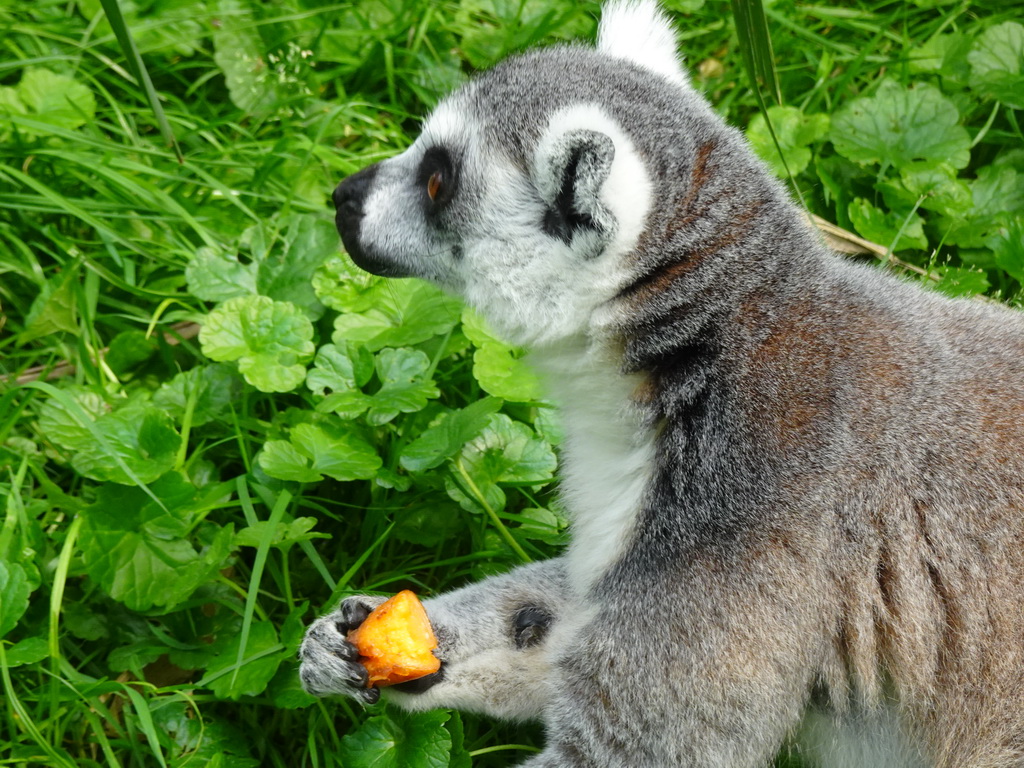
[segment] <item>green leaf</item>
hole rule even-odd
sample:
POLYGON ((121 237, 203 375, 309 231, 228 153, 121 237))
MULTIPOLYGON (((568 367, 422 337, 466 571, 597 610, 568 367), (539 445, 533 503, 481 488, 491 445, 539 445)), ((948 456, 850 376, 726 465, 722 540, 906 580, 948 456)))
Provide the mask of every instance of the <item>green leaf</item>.
POLYGON ((443 710, 415 713, 407 713, 391 710, 388 715, 372 717, 355 731, 342 737, 340 753, 342 763, 348 768, 448 768, 452 740, 451 736, 444 726, 451 714, 443 710))
POLYGON ((72 129, 80 127, 94 118, 96 110, 96 99, 88 88, 70 77, 55 73, 45 68, 27 68, 17 86, 18 98, 27 107, 29 115, 38 121, 65 129, 72 129))
POLYGON ((8 634, 16 626, 28 607, 28 599, 31 591, 28 576, 24 568, 20 564, 12 562, 6 563, 0 560, 0 639, 8 634))
POLYGON ((980 94, 999 101, 1015 109, 1024 109, 1024 25, 1013 21, 1008 21, 985 30, 975 41, 967 57, 971 68, 970 86, 980 94))
POLYGON ((959 114, 955 105, 933 86, 921 83, 907 89, 893 80, 884 80, 873 96, 855 99, 833 116, 830 138, 839 154, 862 165, 875 163, 901 168, 915 162, 933 165, 947 163, 955 168, 964 168, 970 160, 970 138, 965 128, 959 125, 959 114))
POLYGON ((302 309, 312 321, 322 316, 324 307, 316 295, 312 282, 313 276, 326 260, 339 252, 339 239, 337 231, 332 221, 320 215, 306 214, 292 214, 273 222, 284 231, 279 237, 279 241, 266 255, 253 253, 254 258, 259 258, 256 286, 259 294, 267 296, 279 301, 287 301, 302 309))
POLYGON ((350 343, 342 347, 332 344, 325 345, 318 350, 314 365, 307 375, 306 386, 316 394, 328 397, 316 407, 322 412, 333 412, 345 419, 353 419, 363 413, 370 405, 370 399, 359 389, 370 381, 374 372, 374 355, 362 345, 350 343))
MULTIPOLYGON (((465 745, 464 727, 460 715, 457 711, 453 711, 450 718, 445 725, 451 736, 452 744, 448 768, 472 768, 472 758, 465 745)), ((704 0, 698 0, 701 4, 704 0)))
POLYGON ((450 541, 465 530, 464 517, 457 506, 446 498, 436 498, 431 496, 428 502, 404 509, 396 516, 393 534, 401 540, 422 547, 431 547, 450 541))
POLYGON ((81 408, 86 419, 92 419, 92 430, 58 400, 49 400, 41 407, 39 424, 42 434, 72 454, 72 464, 79 473, 94 479, 134 485, 136 481, 130 474, 134 472, 139 481, 148 483, 172 468, 181 439, 167 414, 157 408, 141 403, 128 404, 113 412, 107 412, 105 403, 96 394, 72 389, 70 394, 81 408))
POLYGON ((353 419, 366 411, 368 424, 379 426, 392 420, 400 413, 416 412, 425 407, 429 399, 438 397, 440 393, 429 378, 431 363, 426 354, 419 350, 385 348, 374 359, 365 347, 350 343, 347 352, 335 345, 325 345, 318 354, 315 368, 307 375, 307 386, 315 392, 324 393, 329 389, 333 391, 316 407, 319 412, 333 412, 345 419, 353 419), (367 395, 358 388, 368 382, 374 368, 381 384, 377 392, 367 395), (372 361, 374 367, 367 369, 367 363, 372 361))
MULTIPOLYGON (((273 533, 269 545, 281 548, 286 548, 300 541, 307 541, 319 538, 329 538, 328 534, 314 533, 310 532, 317 522, 316 518, 310 517, 301 517, 292 521, 279 523, 273 533)), ((271 525, 269 521, 263 520, 238 531, 234 538, 234 547, 244 546, 251 547, 258 547, 267 527, 271 525)))
POLYGON ((954 297, 979 295, 984 293, 990 288, 990 284, 984 271, 974 269, 942 266, 934 270, 941 278, 935 283, 926 282, 946 294, 954 297))
POLYGON ((782 100, 770 35, 762 0, 731 0, 731 6, 745 69, 752 88, 762 109, 765 105, 759 89, 765 88, 774 102, 779 105, 782 100))
POLYGON ((830 123, 828 115, 822 114, 805 115, 799 108, 773 106, 768 108, 767 113, 785 160, 784 165, 773 140, 764 115, 758 112, 752 119, 747 129, 747 136, 756 153, 768 164, 775 175, 780 178, 787 178, 786 166, 794 176, 803 171, 810 162, 811 153, 807 146, 823 138, 828 132, 830 123))
POLYGON ((934 166, 922 166, 918 164, 910 164, 899 171, 903 186, 914 200, 923 197, 921 207, 951 216, 965 215, 973 204, 969 185, 956 177, 956 170, 946 164, 934 166))
POLYGON ((530 427, 503 414, 490 415, 488 426, 477 437, 468 442, 451 462, 450 474, 446 479, 446 488, 450 497, 471 512, 483 512, 480 496, 494 512, 504 508, 507 498, 498 483, 541 484, 550 480, 557 465, 556 457, 549 444, 533 432, 530 427))
POLYGON ((187 537, 203 512, 197 505, 195 488, 176 473, 169 473, 151 484, 150 488, 166 509, 162 508, 139 488, 105 484, 98 488, 96 501, 84 509, 80 543, 85 572, 111 596, 136 612, 156 608, 170 608, 182 602, 213 576, 229 553, 233 531, 231 526, 219 529, 200 552, 187 537))
POLYGON ((273 706, 279 709, 295 709, 304 708, 317 703, 319 699, 309 694, 303 689, 298 672, 298 661, 286 657, 266 689, 273 706))
POLYGON ((520 525, 513 530, 516 535, 526 539, 542 541, 549 544, 556 545, 564 544, 566 540, 565 530, 568 523, 547 508, 526 508, 519 512, 520 525))
POLYGON ((1009 164, 985 166, 978 171, 978 178, 970 183, 972 206, 965 216, 944 219, 941 223, 946 242, 968 248, 986 248, 986 241, 997 234, 1011 223, 1014 217, 1024 214, 1024 174, 1009 164))
POLYGON ((256 275, 259 265, 255 263, 242 264, 236 256, 214 248, 205 246, 197 249, 184 270, 190 292, 199 299, 216 302, 244 296, 256 294, 256 275))
POLYGON ((230 365, 223 364, 201 365, 179 374, 164 384, 153 394, 153 404, 179 423, 184 419, 190 398, 194 400, 191 422, 192 426, 200 426, 222 418, 230 412, 230 405, 238 400, 243 387, 242 380, 230 365))
POLYGON ((991 217, 1012 214, 1024 213, 1024 173, 1009 165, 993 165, 980 168, 975 182, 971 185, 974 204, 972 214, 991 217))
POLYGON ((252 735, 249 729, 237 727, 226 718, 213 718, 196 715, 193 704, 177 698, 164 697, 161 701, 153 703, 153 720, 174 742, 175 754, 179 755, 173 764, 173 768, 259 768, 261 761, 249 757, 254 747, 252 735))
POLYGON ((25 328, 18 336, 19 345, 54 333, 66 332, 78 335, 80 330, 77 318, 77 304, 76 291, 78 278, 76 269, 67 269, 45 282, 40 292, 33 301, 25 320, 25 328))
POLYGON ((284 392, 292 390, 304 381, 306 372, 305 363, 313 357, 313 328, 308 318, 291 303, 275 301, 262 295, 231 299, 215 308, 208 316, 200 332, 200 341, 204 354, 214 360, 225 362, 238 360, 240 371, 248 383, 265 392, 284 392))
POLYGON ((74 636, 82 639, 94 641, 110 636, 109 624, 106 613, 98 611, 96 605, 78 602, 66 602, 62 608, 62 626, 74 636))
POLYGON ((399 461, 402 467, 409 471, 420 472, 435 468, 440 465, 448 458, 458 453, 467 442, 477 437, 490 422, 490 416, 498 412, 503 404, 498 398, 488 397, 473 403, 463 409, 443 414, 434 425, 428 428, 402 450, 399 461))
POLYGON ((6 86, 0 86, 0 117, 7 115, 24 115, 28 110, 18 95, 18 91, 15 88, 6 86))
POLYGON ((426 354, 419 350, 385 348, 378 353, 375 362, 378 377, 382 383, 380 389, 370 397, 370 405, 366 417, 369 424, 379 426, 392 420, 400 413, 410 413, 422 410, 430 399, 439 397, 440 393, 429 377, 431 363, 426 354))
POLYGON ((994 252, 996 265, 1024 286, 1024 217, 1016 217, 1004 227, 1000 229, 986 239, 985 244, 994 252))
POLYGON ((105 439, 106 444, 94 440, 91 436, 76 446, 71 465, 81 474, 94 479, 129 485, 134 485, 136 481, 112 458, 117 455, 142 483, 149 483, 173 468, 181 440, 168 414, 154 407, 128 406, 96 420, 95 427, 105 439))
POLYGON ((245 659, 235 675, 234 671, 242 635, 236 633, 207 666, 205 680, 209 680, 208 686, 218 698, 236 700, 244 695, 253 696, 263 692, 274 675, 282 661, 289 652, 279 641, 274 625, 268 621, 256 621, 251 625, 245 648, 245 659))
POLYGON ((323 479, 323 475, 310 467, 309 457, 301 453, 291 442, 284 440, 271 440, 266 443, 259 455, 258 462, 261 468, 271 477, 282 480, 305 483, 317 482, 323 479))
POLYGON ((541 399, 543 395, 538 377, 521 359, 525 352, 499 341, 487 327, 482 318, 467 307, 462 313, 463 332, 475 344, 473 374, 483 390, 492 395, 512 402, 529 402, 541 399))
POLYGON ((49 647, 47 639, 42 637, 28 637, 7 648, 5 652, 7 665, 11 668, 39 662, 46 658, 49 654, 49 647))
POLYGON ((928 242, 923 229, 923 221, 917 213, 884 212, 862 198, 855 198, 848 207, 848 213, 859 234, 867 239, 886 246, 892 245, 892 251, 898 251, 908 249, 927 250, 928 242), (895 242, 898 233, 899 239, 895 242))
MULTIPOLYGON (((156 120, 165 143, 168 147, 172 147, 179 162, 183 162, 183 157, 177 144, 173 132, 164 112, 158 95, 154 87, 147 68, 123 17, 118 0, 99 0, 112 30, 118 40, 130 72, 141 87, 156 120)), ((193 14, 199 9, 193 8, 193 14)))
MULTIPOLYGON (((69 451, 76 451, 93 439, 89 430, 79 419, 77 415, 71 412, 59 400, 49 399, 40 407, 39 420, 39 431, 41 436, 69 451)), ((107 412, 107 407, 101 395, 83 387, 70 387, 63 391, 82 411, 86 419, 93 422, 107 412)))
POLYGON ((144 332, 137 330, 130 330, 118 333, 111 342, 105 358, 108 365, 115 373, 122 375, 149 359, 158 349, 158 345, 155 339, 147 337, 144 332))
POLYGON ((190 292, 205 301, 221 301, 258 294, 280 301, 286 301, 302 309, 311 320, 317 320, 325 309, 317 297, 312 284, 313 276, 328 257, 338 252, 338 235, 332 223, 321 215, 307 214, 291 214, 256 224, 241 235, 241 248, 248 253, 247 263, 240 261, 237 254, 209 247, 198 248, 185 270, 190 292))
POLYGON ((451 330, 459 320, 462 304, 458 299, 448 296, 435 287, 417 280, 399 280, 388 282, 386 290, 381 291, 373 307, 358 313, 341 314, 335 321, 332 341, 340 346, 349 341, 358 342, 374 351, 387 347, 402 347, 415 345, 451 330))
POLYGON ((277 479, 304 482, 317 482, 326 475, 340 481, 371 478, 382 465, 381 460, 371 445, 356 433, 339 426, 299 424, 292 430, 289 441, 276 440, 268 442, 259 456, 259 464, 268 475, 277 479))
POLYGON ((215 51, 214 59, 224 75, 231 101, 244 112, 266 118, 274 113, 287 96, 286 90, 280 86, 265 58, 266 48, 258 32, 258 27, 250 9, 236 0, 219 0, 216 7, 220 14, 220 23, 213 37, 215 51))
POLYGON ((394 283, 357 268, 349 258, 336 255, 327 259, 313 274, 312 284, 317 296, 323 304, 339 312, 358 313, 373 308, 394 283))

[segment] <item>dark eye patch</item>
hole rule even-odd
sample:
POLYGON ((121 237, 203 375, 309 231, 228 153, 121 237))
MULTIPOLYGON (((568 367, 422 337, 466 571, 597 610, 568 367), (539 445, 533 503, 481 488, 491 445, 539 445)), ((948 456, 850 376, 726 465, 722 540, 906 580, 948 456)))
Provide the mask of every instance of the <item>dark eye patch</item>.
POLYGON ((415 182, 422 195, 428 213, 440 211, 449 203, 456 193, 458 184, 458 176, 455 162, 450 152, 444 146, 436 145, 426 150, 416 173, 415 182), (433 199, 428 192, 428 187, 432 186, 431 179, 436 173, 439 185, 433 199))
POLYGON ((512 626, 514 642, 517 648, 521 650, 536 645, 542 641, 547 634, 553 619, 552 615, 545 610, 535 606, 525 606, 516 612, 513 618, 512 626))

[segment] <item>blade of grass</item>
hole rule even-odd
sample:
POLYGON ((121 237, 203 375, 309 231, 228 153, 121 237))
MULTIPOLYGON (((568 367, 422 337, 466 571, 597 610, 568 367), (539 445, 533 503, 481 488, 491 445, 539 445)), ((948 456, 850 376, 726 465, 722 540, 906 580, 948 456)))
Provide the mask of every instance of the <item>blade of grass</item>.
POLYGON ((116 0, 100 0, 102 6, 112 29, 125 56, 126 63, 137 82, 145 91, 147 99, 157 121, 162 136, 168 147, 172 148, 180 163, 184 159, 163 109, 144 62, 135 44, 116 0))
POLYGON ((773 142, 793 188, 804 209, 811 212, 790 169, 768 113, 768 108, 763 91, 767 90, 775 104, 781 106, 782 100, 779 80, 762 0, 731 0, 732 8, 745 69, 759 109, 764 118, 773 142))
MULTIPOLYGON (((272 508, 267 524, 260 538, 248 587, 236 663, 232 673, 231 684, 235 684, 236 678, 243 661, 262 576, 274 534, 292 497, 288 491, 283 490, 272 508)), ((248 518, 255 517, 255 511, 247 494, 240 492, 240 498, 248 518)), ((245 477, 240 477, 237 482, 240 488, 245 485, 245 477)))
POLYGON ((167 767, 156 731, 150 710, 146 700, 141 693, 130 685, 124 685, 123 690, 131 700, 143 732, 157 761, 163 768, 167 767))
POLYGON ((782 104, 780 85, 762 0, 730 0, 740 46, 740 51, 752 89, 762 112, 766 110, 762 89, 767 90, 770 97, 778 105, 782 104))
POLYGON ((53 745, 45 738, 29 712, 16 694, 11 677, 4 647, 4 642, 0 640, 0 674, 7 703, 13 714, 10 720, 18 723, 19 729, 23 730, 52 761, 52 765, 68 768, 75 768, 75 763, 64 749, 53 745))

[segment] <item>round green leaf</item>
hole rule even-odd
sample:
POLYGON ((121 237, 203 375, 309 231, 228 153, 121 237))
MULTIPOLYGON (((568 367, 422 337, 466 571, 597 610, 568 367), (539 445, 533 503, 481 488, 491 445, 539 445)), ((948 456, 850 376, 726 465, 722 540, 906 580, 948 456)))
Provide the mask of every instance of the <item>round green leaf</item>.
POLYGON ((968 55, 971 71, 970 86, 983 95, 1002 102, 1016 109, 1024 109, 1024 25, 1013 21, 1007 21, 986 30, 976 39, 968 55))
POLYGON ((959 114, 955 105, 932 85, 920 84, 907 88, 892 80, 884 80, 873 96, 855 99, 833 117, 830 137, 838 153, 855 162, 862 164, 878 163, 900 168, 915 162, 936 165, 944 162, 958 169, 966 167, 970 158, 970 138, 965 128, 959 124, 959 114))
POLYGON ((16 625, 27 609, 30 590, 29 580, 25 569, 18 563, 5 563, 0 560, 0 639, 9 633, 16 625))
POLYGON ((21 102, 29 109, 35 119, 64 129, 77 128, 92 120, 96 111, 96 101, 91 91, 85 86, 68 76, 55 73, 45 68, 29 68, 24 73, 17 87, 17 91, 21 102))
POLYGON ((403 713, 393 709, 389 715, 370 718, 358 729, 342 738, 340 752, 343 764, 349 768, 448 768, 452 741, 451 736, 444 726, 450 716, 449 712, 442 710, 417 713, 403 713))
POLYGON ((763 114, 757 113, 748 125, 747 136, 756 153, 766 162, 777 177, 787 178, 786 167, 793 176, 803 171, 811 160, 811 151, 806 147, 822 138, 828 133, 830 122, 828 115, 820 114, 806 115, 796 107, 771 106, 767 111, 779 145, 777 149, 763 114), (786 163, 778 156, 780 147, 786 163))
POLYGON ((557 465, 557 460, 551 446, 528 426, 503 414, 495 414, 490 417, 488 425, 477 437, 468 442, 451 462, 450 475, 445 479, 448 495, 469 511, 479 512, 483 509, 480 497, 493 510, 500 510, 505 506, 506 498, 498 483, 540 484, 550 480, 557 465))
POLYGON ((171 473, 150 484, 150 490, 163 503, 163 508, 140 488, 105 484, 98 489, 96 502, 84 509, 80 544, 86 572, 111 596, 133 610, 142 611, 157 607, 172 607, 183 601, 218 570, 229 553, 233 531, 230 526, 219 530, 208 547, 199 552, 187 537, 202 509, 197 508, 195 489, 178 474, 171 473))
POLYGON ((292 430, 289 441, 268 441, 259 457, 260 466, 269 475, 278 479, 302 482, 318 482, 326 475, 340 481, 372 478, 382 465, 381 459, 371 445, 356 434, 343 428, 309 424, 300 424, 292 430))
POLYGON ((247 382, 264 392, 283 392, 292 390, 304 381, 306 373, 305 364, 313 357, 313 326, 303 312, 288 302, 275 301, 265 296, 249 296, 231 299, 216 307, 208 316, 200 333, 200 341, 204 354, 216 361, 238 361, 240 370, 247 382))
POLYGON ((467 308, 462 313, 463 331, 476 347, 473 357, 473 375, 483 389, 491 395, 514 402, 528 402, 541 399, 543 395, 539 379, 534 371, 522 361, 523 351, 502 342, 493 335, 479 315, 467 308))

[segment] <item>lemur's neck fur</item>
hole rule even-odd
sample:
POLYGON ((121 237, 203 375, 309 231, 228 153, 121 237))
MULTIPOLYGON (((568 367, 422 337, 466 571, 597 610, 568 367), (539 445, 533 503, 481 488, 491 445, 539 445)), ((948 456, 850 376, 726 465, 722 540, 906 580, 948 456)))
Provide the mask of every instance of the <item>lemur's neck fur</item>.
POLYGON ((561 491, 574 528, 568 556, 571 583, 584 595, 623 553, 630 540, 654 466, 655 430, 634 403, 637 388, 644 384, 643 375, 621 373, 621 354, 605 343, 576 337, 531 353, 531 362, 542 372, 554 401, 559 405, 565 428, 561 491))

